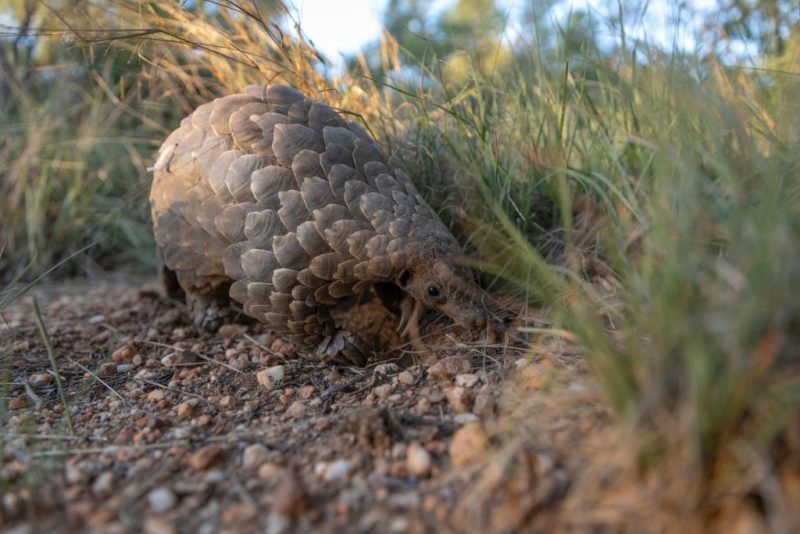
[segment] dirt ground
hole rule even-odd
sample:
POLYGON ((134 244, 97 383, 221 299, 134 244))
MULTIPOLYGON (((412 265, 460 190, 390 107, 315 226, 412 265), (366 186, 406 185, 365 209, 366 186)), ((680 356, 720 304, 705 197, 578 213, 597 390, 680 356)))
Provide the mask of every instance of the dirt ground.
POLYGON ((90 282, 84 279, 36 290, 63 384, 64 402, 28 297, 4 313, 0 325, 0 350, 3 354, 2 391, 7 409, 2 440, 0 527, 14 533, 53 531, 141 532, 298 532, 445 532, 581 530, 581 526, 563 505, 592 452, 611 417, 576 351, 557 337, 524 339, 513 331, 499 340, 471 339, 448 327, 428 326, 436 363, 421 363, 413 352, 398 350, 373 357, 365 369, 312 363, 297 356, 292 346, 257 325, 227 324, 214 331, 201 331, 190 323, 184 306, 165 298, 157 282, 135 280, 90 282))

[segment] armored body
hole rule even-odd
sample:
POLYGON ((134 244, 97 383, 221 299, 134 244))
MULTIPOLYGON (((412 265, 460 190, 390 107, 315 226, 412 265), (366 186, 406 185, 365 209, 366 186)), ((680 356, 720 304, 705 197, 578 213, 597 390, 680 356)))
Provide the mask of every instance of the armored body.
POLYGON ((211 295, 227 295, 241 304, 243 312, 298 343, 306 355, 321 359, 336 357, 358 363, 365 362, 366 345, 353 333, 340 330, 329 312, 366 292, 375 292, 390 309, 403 315, 402 323, 412 322, 412 334, 422 308, 434 307, 468 327, 485 324, 485 311, 469 270, 462 266, 462 253, 455 239, 415 188, 409 175, 386 154, 359 124, 288 86, 246 86, 244 93, 223 97, 197 107, 165 141, 158 152, 150 198, 155 236, 164 265, 190 299, 207 304, 211 295))

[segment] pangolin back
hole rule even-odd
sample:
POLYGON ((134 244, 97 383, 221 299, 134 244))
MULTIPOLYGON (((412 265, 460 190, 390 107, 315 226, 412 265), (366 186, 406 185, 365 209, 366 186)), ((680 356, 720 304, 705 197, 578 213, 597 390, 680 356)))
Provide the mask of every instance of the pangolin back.
POLYGON ((439 257, 460 255, 456 241, 416 189, 407 174, 385 153, 356 121, 350 121, 325 104, 313 101, 291 87, 275 85, 267 87, 247 86, 243 94, 227 96, 199 106, 164 142, 158 153, 150 199, 156 240, 166 267, 175 273, 181 287, 188 293, 203 293, 229 285, 230 297, 241 303, 245 313, 308 347, 317 344, 335 331, 329 308, 379 282, 391 282, 412 265, 439 257))

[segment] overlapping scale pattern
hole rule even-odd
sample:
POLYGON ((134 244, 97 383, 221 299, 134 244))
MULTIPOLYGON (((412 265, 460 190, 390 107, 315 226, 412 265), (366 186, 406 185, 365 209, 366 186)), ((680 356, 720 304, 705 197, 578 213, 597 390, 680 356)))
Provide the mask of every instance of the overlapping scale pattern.
POLYGON ((420 261, 432 247, 459 249, 450 233, 418 193, 408 175, 391 161, 360 125, 345 118, 329 106, 313 101, 291 87, 276 85, 267 87, 249 86, 240 94, 223 97, 198 107, 165 141, 158 154, 150 199, 156 239, 166 267, 175 272, 179 283, 187 293, 202 293, 230 284, 230 297, 240 302, 247 314, 311 348, 336 331, 328 308, 378 282, 391 281, 414 262, 420 261))

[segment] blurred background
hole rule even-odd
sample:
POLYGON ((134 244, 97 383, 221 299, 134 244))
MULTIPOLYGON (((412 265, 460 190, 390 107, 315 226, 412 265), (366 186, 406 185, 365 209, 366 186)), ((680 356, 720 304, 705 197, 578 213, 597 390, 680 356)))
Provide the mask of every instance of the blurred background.
MULTIPOLYGON (((88 244, 95 244, 80 267, 74 262, 72 269, 109 269, 152 265, 152 247, 147 218, 147 171, 154 149, 194 101, 185 100, 180 107, 172 105, 175 94, 154 89, 153 79, 159 78, 158 63, 179 54, 176 47, 203 40, 202 30, 180 25, 175 17, 200 17, 223 33, 232 27, 224 21, 235 4, 227 1, 137 2, 2 0, 0 4, 0 155, 2 178, 2 235, 0 280, 31 264, 39 270, 88 244)), ((285 4, 267 0, 240 2, 244 10, 270 21, 269 40, 281 33, 314 48, 314 58, 305 58, 315 70, 332 82, 368 71, 373 83, 415 86, 424 83, 423 69, 451 87, 463 87, 474 72, 531 76, 541 61, 557 67, 571 61, 571 71, 586 74, 600 64, 645 63, 656 54, 701 64, 714 60, 727 67, 791 71, 799 49, 797 31, 800 9, 792 0, 607 1, 603 0, 358 0, 350 2, 299 0, 285 4)), ((229 80, 219 79, 206 83, 209 94, 218 94, 229 80)), ((268 77, 255 65, 249 78, 268 77)), ((241 47, 237 52, 246 55, 255 51, 241 47)), ((195 83, 193 94, 204 95, 195 83)))

